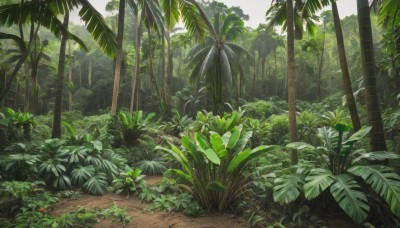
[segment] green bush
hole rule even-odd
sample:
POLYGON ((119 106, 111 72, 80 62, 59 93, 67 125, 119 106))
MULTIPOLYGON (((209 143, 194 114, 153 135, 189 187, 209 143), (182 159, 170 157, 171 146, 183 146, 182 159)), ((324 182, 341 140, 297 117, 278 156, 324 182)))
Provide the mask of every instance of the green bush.
POLYGON ((261 146, 254 149, 245 148, 253 132, 248 132, 242 131, 242 125, 233 128, 232 132, 228 132, 221 136, 215 132, 210 132, 211 136, 207 139, 199 133, 196 133, 193 143, 187 136, 182 136, 182 150, 172 145, 170 149, 159 147, 158 148, 172 155, 180 164, 183 170, 177 169, 171 169, 171 172, 175 174, 184 185, 182 185, 185 189, 192 193, 204 208, 215 208, 219 210, 224 210, 232 203, 240 198, 245 191, 246 178, 242 175, 248 162, 262 154, 277 149, 275 146, 261 146))
POLYGON ((373 152, 367 153, 364 149, 354 150, 356 143, 361 141, 370 131, 371 127, 363 128, 349 137, 345 137, 345 132, 351 130, 351 125, 345 124, 336 124, 333 129, 319 128, 319 135, 324 146, 315 147, 305 143, 291 143, 287 147, 301 150, 306 149, 314 155, 314 163, 301 163, 294 168, 297 172, 284 175, 274 180, 274 200, 282 204, 292 202, 298 198, 303 191, 306 199, 311 200, 317 198, 324 192, 331 194, 336 203, 357 223, 361 223, 367 218, 371 205, 368 199, 370 195, 380 196, 387 204, 394 215, 400 216, 400 176, 395 173, 394 170, 383 165, 371 165, 371 162, 381 162, 387 159, 398 159, 400 156, 390 152, 373 152), (368 192, 369 188, 373 192, 368 192))
POLYGON ((126 168, 125 166, 125 172, 122 172, 114 179, 113 184, 113 189, 117 194, 121 194, 122 193, 130 195, 130 193, 138 194, 138 193, 145 185, 145 181, 140 169, 133 169, 127 166, 126 168))
POLYGON ((283 145, 287 143, 288 141, 288 127, 289 123, 288 122, 288 118, 287 114, 283 114, 279 115, 274 115, 269 118, 268 118, 267 122, 268 122, 270 126, 270 130, 269 139, 271 144, 283 145))
POLYGON ((146 127, 149 122, 155 117, 155 113, 150 113, 145 119, 143 116, 143 111, 137 111, 131 116, 121 112, 118 115, 120 123, 122 128, 122 132, 124 140, 128 145, 135 145, 137 141, 142 135, 146 130, 146 127))
POLYGON ((270 101, 258 100, 258 101, 245 104, 243 107, 246 111, 246 115, 255 118, 266 118, 274 114, 279 114, 283 111, 277 107, 274 103, 270 101))

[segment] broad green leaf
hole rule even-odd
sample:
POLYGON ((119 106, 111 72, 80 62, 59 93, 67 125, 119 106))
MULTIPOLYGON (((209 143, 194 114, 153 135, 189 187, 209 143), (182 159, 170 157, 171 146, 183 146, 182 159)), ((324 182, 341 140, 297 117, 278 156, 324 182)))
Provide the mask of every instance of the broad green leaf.
POLYGON ((300 190, 302 189, 304 182, 304 177, 303 175, 295 174, 290 174, 284 176, 280 178, 276 178, 274 181, 273 196, 275 202, 279 202, 282 206, 282 204, 287 204, 297 199, 300 194, 300 190))
POLYGON ((326 189, 331 186, 331 184, 335 181, 335 177, 330 170, 319 168, 314 168, 316 169, 312 169, 308 175, 305 180, 304 189, 304 193, 306 198, 310 200, 315 198, 320 195, 320 193, 324 191, 326 189))
POLYGON ((184 173, 182 170, 176 169, 171 169, 168 171, 170 171, 176 175, 180 178, 188 183, 194 184, 192 182, 192 178, 191 174, 184 173))
POLYGON ((195 138, 196 136, 196 141, 199 146, 202 150, 206 150, 210 149, 210 146, 208 144, 206 139, 201 134, 197 133, 196 132, 195 138))
POLYGON ((183 147, 185 147, 188 151, 188 153, 192 155, 194 160, 196 164, 200 166, 204 164, 204 158, 200 151, 199 152, 195 144, 191 142, 189 138, 185 135, 184 135, 181 140, 183 147))
POLYGON ((221 192, 225 191, 226 188, 221 182, 217 181, 212 181, 208 183, 206 189, 212 190, 217 192, 221 192))
POLYGON ((366 196, 356 181, 350 176, 346 174, 343 174, 336 177, 336 182, 331 186, 330 190, 334 198, 339 205, 355 222, 360 223, 364 221, 367 218, 370 207, 366 196))
POLYGON ((93 141, 91 141, 92 146, 93 144, 94 149, 97 149, 95 150, 101 151, 103 148, 103 146, 101 142, 97 140, 93 141))
POLYGON ((292 143, 291 143, 285 146, 287 147, 287 148, 300 150, 305 149, 310 149, 314 150, 315 148, 315 147, 309 144, 302 142, 294 142, 292 143))
POLYGON ((229 164, 228 169, 227 168, 228 173, 232 173, 243 161, 247 159, 250 155, 251 150, 249 149, 247 149, 245 150, 234 157, 229 164))
POLYGON ((364 153, 362 154, 358 157, 353 160, 353 164, 358 162, 363 159, 365 159, 371 161, 380 161, 387 160, 400 159, 400 155, 397 154, 392 152, 384 151, 376 151, 374 152, 364 153))
POLYGON ((220 159, 214 150, 210 149, 208 149, 203 151, 202 151, 206 156, 208 160, 217 165, 220 165, 220 159))
POLYGON ((226 147, 227 148, 232 149, 230 148, 234 148, 234 147, 239 140, 241 133, 242 128, 240 127, 235 127, 232 131, 230 138, 229 137, 228 143, 226 147))
POLYGON ((219 158, 222 159, 226 158, 228 154, 227 155, 227 151, 220 135, 216 133, 210 136, 210 142, 214 151, 215 151, 219 158))
POLYGON ((372 165, 370 166, 357 166, 351 167, 348 171, 353 174, 361 177, 366 183, 370 184, 373 190, 383 198, 390 207, 392 212, 396 215, 400 217, 400 176, 394 172, 394 170, 388 167, 380 165, 372 165))

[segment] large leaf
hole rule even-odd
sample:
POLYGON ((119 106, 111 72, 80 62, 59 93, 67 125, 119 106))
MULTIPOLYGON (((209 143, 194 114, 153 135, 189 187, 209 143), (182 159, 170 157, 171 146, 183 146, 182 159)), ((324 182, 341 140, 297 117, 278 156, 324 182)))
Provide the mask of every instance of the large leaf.
POLYGON ((210 142, 214 151, 215 151, 219 158, 222 159, 226 158, 228 154, 222 139, 220 135, 216 133, 210 136, 210 142))
POLYGON ((286 145, 287 148, 300 150, 307 149, 313 149, 311 150, 315 149, 315 147, 309 144, 302 142, 294 142, 286 145))
POLYGON ((247 149, 245 150, 234 157, 229 164, 228 169, 227 168, 228 173, 232 173, 240 164, 250 156, 251 150, 249 149, 247 149))
POLYGON ((376 151, 374 152, 364 153, 362 154, 358 157, 353 160, 353 163, 356 163, 363 159, 369 160, 372 161, 382 161, 387 160, 400 159, 400 155, 396 154, 392 152, 384 151, 376 151))
POLYGON ((314 168, 316 169, 312 169, 308 175, 305 180, 304 189, 305 197, 310 200, 320 195, 321 191, 322 192, 330 186, 335 181, 335 177, 330 170, 319 168, 314 168))
POLYGON ((361 177, 367 183, 371 185, 372 189, 382 197, 386 202, 390 206, 391 210, 395 215, 400 216, 400 176, 394 172, 391 168, 379 165, 372 165, 370 166, 357 166, 351 167, 348 171, 353 174, 361 177))
POLYGON ((304 176, 297 174, 290 174, 284 176, 280 178, 276 178, 274 181, 273 196, 275 202, 279 202, 281 204, 287 204, 297 199, 300 194, 300 191, 303 186, 304 182, 304 176))
POLYGON ((204 163, 204 158, 200 151, 199 152, 195 144, 191 142, 189 138, 187 136, 183 136, 181 141, 183 146, 184 147, 185 147, 190 155, 192 155, 192 156, 194 160, 197 165, 202 166, 204 163))
POLYGON ((217 165, 220 165, 221 162, 220 159, 214 150, 210 149, 209 149, 202 151, 206 156, 208 160, 217 165))
POLYGON ((108 185, 106 175, 103 173, 98 173, 98 174, 92 177, 87 181, 85 183, 83 186, 83 189, 90 194, 97 195, 103 195, 107 190, 108 185))
POLYGON ((212 190, 217 192, 221 192, 225 191, 226 188, 221 182, 217 181, 212 181, 208 183, 206 189, 212 190))
POLYGON ((72 182, 79 185, 84 183, 87 180, 94 175, 95 171, 94 167, 91 165, 87 166, 84 167, 80 166, 72 170, 71 174, 72 178, 72 182))
POLYGON ((334 198, 339 205, 355 222, 360 223, 364 221, 367 217, 370 209, 366 195, 361 191, 361 187, 357 183, 350 175, 343 174, 336 177, 336 182, 331 186, 330 190, 334 198))

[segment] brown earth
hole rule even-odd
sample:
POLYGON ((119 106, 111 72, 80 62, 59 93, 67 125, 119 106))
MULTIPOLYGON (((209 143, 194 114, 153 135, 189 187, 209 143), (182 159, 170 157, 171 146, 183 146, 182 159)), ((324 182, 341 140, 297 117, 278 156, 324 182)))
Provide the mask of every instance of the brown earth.
MULTIPOLYGON (((109 193, 102 196, 95 196, 83 194, 77 199, 66 199, 57 204, 52 212, 52 215, 58 215, 71 212, 76 211, 79 206, 83 206, 89 209, 103 209, 108 207, 115 203, 119 207, 125 207, 127 212, 131 218, 131 222, 125 227, 132 227, 145 228, 149 227, 154 228, 162 228, 166 227, 177 228, 179 227, 184 228, 238 228, 247 227, 245 219, 226 213, 209 213, 206 215, 200 217, 192 218, 180 213, 176 213, 172 214, 164 212, 156 212, 145 210, 150 204, 143 203, 136 197, 128 197, 109 193)), ((114 228, 121 227, 120 224, 106 220, 100 220, 94 227, 103 228, 101 227, 114 228)), ((145 179, 149 185, 156 184, 162 177, 149 177, 145 179)))

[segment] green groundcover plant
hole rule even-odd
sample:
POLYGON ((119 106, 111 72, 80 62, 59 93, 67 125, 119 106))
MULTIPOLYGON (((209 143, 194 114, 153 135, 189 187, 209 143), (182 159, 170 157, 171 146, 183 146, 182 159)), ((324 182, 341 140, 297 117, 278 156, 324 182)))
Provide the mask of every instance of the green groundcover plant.
POLYGON ((316 147, 306 143, 298 142, 287 145, 288 148, 294 148, 300 150, 307 150, 308 153, 314 154, 314 162, 301 163, 294 167, 295 173, 290 173, 275 179, 273 196, 275 201, 285 204, 295 201, 299 196, 302 191, 306 199, 311 200, 316 198, 326 191, 328 191, 343 211, 357 223, 363 222, 367 217, 371 207, 368 197, 369 193, 369 188, 361 187, 368 185, 373 192, 381 197, 387 204, 394 215, 400 216, 400 176, 391 168, 381 164, 386 160, 400 158, 399 155, 387 151, 367 152, 363 149, 355 150, 355 145, 365 137, 371 129, 371 127, 366 127, 353 134, 347 138, 344 134, 352 129, 351 125, 343 124, 338 123, 332 128, 328 128, 324 127, 319 129, 319 136, 323 142, 323 146, 316 147))

